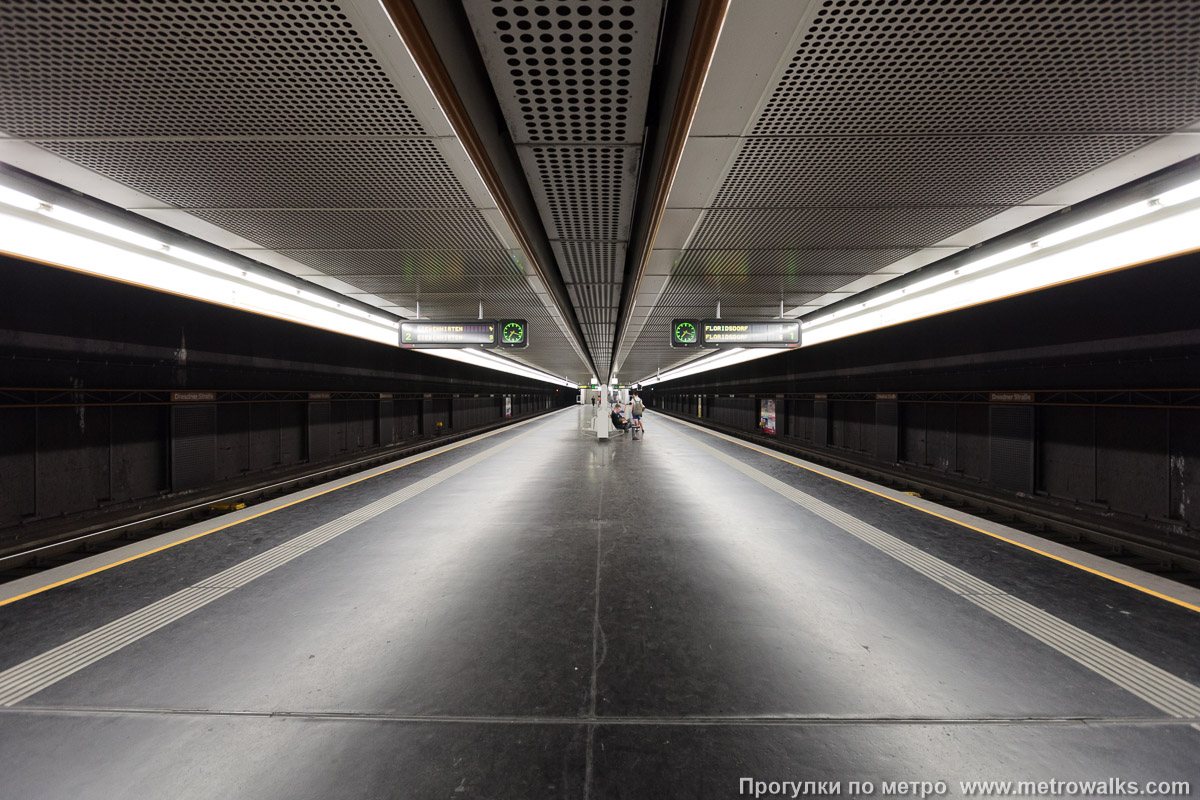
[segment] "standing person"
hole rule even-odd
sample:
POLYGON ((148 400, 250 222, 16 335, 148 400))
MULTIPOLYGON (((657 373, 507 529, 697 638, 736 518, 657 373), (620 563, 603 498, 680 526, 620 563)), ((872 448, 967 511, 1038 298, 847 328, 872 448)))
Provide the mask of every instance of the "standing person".
POLYGON ((632 395, 630 407, 632 419, 632 424, 638 426, 644 434, 644 426, 642 422, 642 415, 644 411, 644 403, 635 391, 632 395))

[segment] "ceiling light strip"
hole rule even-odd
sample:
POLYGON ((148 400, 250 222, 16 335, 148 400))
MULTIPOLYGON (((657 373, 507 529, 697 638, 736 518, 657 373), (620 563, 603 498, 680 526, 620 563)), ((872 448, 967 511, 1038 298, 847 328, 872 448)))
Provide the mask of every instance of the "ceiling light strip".
POLYGON ((413 352, 444 358, 484 368, 516 375, 561 386, 577 389, 579 385, 562 377, 552 375, 510 360, 499 357, 485 351, 465 349, 448 349, 414 350, 413 352))
POLYGON ((1200 248, 1200 180, 1147 200, 1135 203, 923 280, 803 323, 803 347, 1025 293, 1165 258, 1200 248))
POLYGON ((736 348, 716 353, 693 361, 681 366, 639 381, 640 386, 648 386, 661 382, 689 376, 712 370, 785 352, 790 352, 790 349, 778 349, 761 348, 755 349, 736 348))
POLYGON ((0 219, 5 233, 0 252, 18 258, 229 307, 396 346, 398 323, 383 314, 373 314, 330 297, 181 248, 174 247, 139 233, 39 199, 7 187, 0 187, 0 219))

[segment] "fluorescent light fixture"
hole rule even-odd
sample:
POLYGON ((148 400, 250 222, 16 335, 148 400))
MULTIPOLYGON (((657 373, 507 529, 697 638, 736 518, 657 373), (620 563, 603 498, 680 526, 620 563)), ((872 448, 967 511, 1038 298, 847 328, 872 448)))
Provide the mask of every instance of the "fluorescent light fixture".
POLYGON ((62 207, 46 204, 39 206, 39 211, 52 218, 71 226, 83 229, 102 236, 150 250, 162 250, 166 245, 162 242, 120 227, 62 207))
POLYGON ((1200 198, 1200 180, 1198 180, 1166 192, 1156 198, 1159 204, 1163 206, 1170 206, 1200 198))
POLYGON ((1200 248, 1200 181, 1191 182, 1147 201, 1134 203, 1020 245, 802 323, 804 347, 1045 288, 1176 255, 1200 248))
POLYGON ((465 349, 448 349, 412 350, 427 355, 435 356, 528 378, 574 389, 579 388, 578 384, 508 359, 503 358, 483 350, 465 349))
POLYGON ((395 346, 398 323, 325 296, 181 248, 171 248, 158 240, 72 210, 62 208, 0 185, 0 228, 4 230, 0 251, 89 274, 248 311, 395 346))
POLYGON ((37 211, 43 204, 41 201, 31 196, 4 186, 0 186, 0 203, 30 211, 37 211))
POLYGON ((649 386, 660 382, 684 377, 789 351, 791 348, 772 349, 768 348, 733 348, 696 359, 681 366, 644 379, 639 382, 641 386, 649 386))

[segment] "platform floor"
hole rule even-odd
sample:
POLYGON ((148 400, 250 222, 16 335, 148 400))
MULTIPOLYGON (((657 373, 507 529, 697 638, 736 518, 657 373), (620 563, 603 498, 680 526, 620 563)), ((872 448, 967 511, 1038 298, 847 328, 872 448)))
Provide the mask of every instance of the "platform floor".
POLYGON ((0 607, 0 797, 9 798, 582 798, 738 797, 752 781, 838 782, 845 797, 854 781, 911 781, 946 781, 949 796, 963 796, 958 781, 1188 781, 1200 793, 1200 613, 649 412, 644 439, 597 441, 581 422, 589 407, 554 414, 0 607))

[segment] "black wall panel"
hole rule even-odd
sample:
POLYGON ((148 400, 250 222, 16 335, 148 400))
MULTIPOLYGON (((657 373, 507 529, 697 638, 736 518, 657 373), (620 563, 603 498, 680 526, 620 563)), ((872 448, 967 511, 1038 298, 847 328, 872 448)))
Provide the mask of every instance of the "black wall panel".
POLYGON ((305 459, 308 403, 296 402, 279 404, 280 424, 280 444, 279 451, 281 464, 288 465, 299 463, 305 459))
POLYGON ((309 402, 307 406, 307 416, 306 457, 308 461, 315 462, 329 458, 332 452, 332 418, 331 402, 309 402))
POLYGON ((94 508, 99 500, 109 500, 108 469, 108 454, 110 422, 108 408, 83 407, 39 408, 37 499, 39 515, 52 508, 64 513, 94 508))
POLYGON ((237 477, 249 471, 250 465, 249 449, 250 441, 250 404, 238 404, 223 404, 217 406, 217 431, 216 480, 224 480, 237 477))
POLYGON ((989 411, 990 457, 989 462, 989 481, 993 486, 1013 491, 1032 493, 1034 485, 1034 407, 1019 405, 991 405, 989 411))
POLYGON ((1200 409, 1171 409, 1170 414, 1169 496, 1169 519, 1183 522, 1195 528, 1200 528, 1200 409))
POLYGON ((926 407, 926 444, 923 464, 941 472, 950 472, 955 468, 956 458, 956 404, 948 403, 928 403, 926 407))
POLYGON ((896 463, 899 459, 899 407, 897 402, 876 402, 875 407, 875 439, 874 456, 890 463, 896 463))
POLYGON ((813 438, 813 399, 799 398, 789 401, 789 412, 790 416, 789 425, 790 435, 810 443, 813 438))
POLYGON ((168 473, 169 409, 162 406, 117 406, 111 408, 112 427, 111 488, 112 500, 122 502, 155 495, 170 488, 168 473))
POLYGON ((1042 408, 1038 414, 1039 435, 1037 476, 1039 489, 1054 497, 1091 502, 1095 499, 1096 479, 1096 459, 1094 435, 1095 408, 1073 406, 1055 407, 1042 408))
POLYGON ((827 400, 814 400, 813 405, 813 429, 812 440, 814 444, 824 446, 829 443, 829 427, 828 418, 829 404, 827 400))
POLYGON ((956 470, 965 476, 984 481, 988 480, 989 466, 988 405, 964 403, 958 405, 956 413, 956 470))
POLYGON ((829 445, 835 447, 849 449, 854 449, 851 442, 853 421, 850 417, 852 411, 850 402, 829 401, 827 405, 829 421, 829 445))
POLYGON ((397 434, 401 440, 414 438, 422 435, 422 411, 423 401, 414 399, 393 400, 393 410, 397 434))
POLYGON ((250 468, 252 472, 271 468, 281 463, 281 451, 282 441, 280 403, 251 403, 250 408, 250 468))
POLYGON ((329 403, 330 421, 329 425, 330 437, 330 455, 337 456, 345 454, 349 448, 347 431, 349 406, 346 402, 329 403))
POLYGON ((1169 491, 1167 481, 1169 462, 1167 458, 1169 417, 1167 409, 1127 408, 1096 408, 1097 468, 1097 501, 1118 509, 1138 508, 1149 517, 1160 519, 1168 518, 1169 491))
POLYGON ((38 412, 31 408, 2 408, 0 412, 0 525, 16 523, 24 517, 35 513, 35 468, 36 416, 38 412))
POLYGON ((926 432, 926 404, 909 402, 900 404, 901 432, 902 430, 900 460, 905 463, 921 465, 925 464, 926 432))
POLYGON ((394 400, 388 399, 381 399, 378 404, 378 436, 381 443, 385 445, 393 444, 400 440, 398 425, 397 427, 393 413, 394 400))

